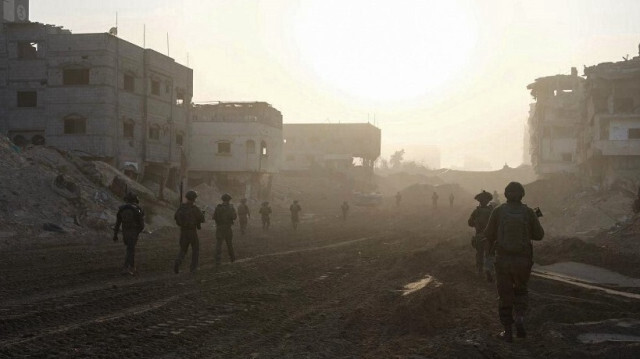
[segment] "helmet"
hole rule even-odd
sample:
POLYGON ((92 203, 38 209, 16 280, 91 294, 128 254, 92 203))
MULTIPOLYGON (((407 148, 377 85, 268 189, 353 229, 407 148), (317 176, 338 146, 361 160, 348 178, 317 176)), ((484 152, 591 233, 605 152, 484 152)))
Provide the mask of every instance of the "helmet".
POLYGON ((482 192, 478 194, 474 197, 474 199, 481 203, 486 203, 490 202, 493 198, 493 195, 483 190, 482 191, 482 192))
POLYGON ((221 198, 222 201, 227 202, 231 200, 233 198, 230 195, 225 193, 225 194, 222 195, 221 198))
POLYGON ((512 200, 521 200, 523 196, 524 198, 525 192, 525 190, 522 184, 518 182, 510 182, 505 188, 505 193, 504 193, 506 198, 512 200))
POLYGON ((185 195, 185 197, 186 199, 191 201, 195 201, 195 200, 198 196, 197 192, 193 190, 189 190, 185 195))
POLYGON ((125 202, 130 203, 139 203, 139 201, 138 197, 135 193, 131 192, 127 192, 123 198, 125 202))

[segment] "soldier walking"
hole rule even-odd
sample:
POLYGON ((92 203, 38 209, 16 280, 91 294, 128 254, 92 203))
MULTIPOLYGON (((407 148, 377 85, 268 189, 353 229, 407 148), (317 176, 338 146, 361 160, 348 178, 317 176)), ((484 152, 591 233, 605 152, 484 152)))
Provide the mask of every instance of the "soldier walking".
POLYGON ((302 209, 298 202, 298 200, 294 200, 292 204, 290 205, 291 219, 292 225, 294 230, 297 230, 298 225, 299 221, 299 214, 302 209))
POLYGON ((198 266, 199 250, 199 240, 197 230, 201 229, 201 224, 205 222, 204 212, 194 204, 197 197, 197 192, 190 190, 185 195, 187 202, 181 204, 174 216, 175 221, 180 228, 180 250, 174 264, 174 272, 178 274, 182 262, 190 245, 192 252, 190 270, 192 273, 196 271, 198 266))
POLYGON ((453 193, 450 193, 449 198, 450 208, 453 208, 454 201, 455 197, 453 193))
POLYGON ((266 202, 263 202, 259 210, 260 216, 261 214, 262 226, 263 230, 268 230, 270 226, 270 216, 272 212, 270 205, 269 207, 269 202, 264 201, 266 202))
POLYGON ((342 205, 341 206, 342 213, 343 217, 343 221, 344 219, 346 221, 349 210, 349 205, 347 201, 344 201, 342 205))
POLYGON ((125 204, 119 207, 116 218, 117 218, 114 230, 113 242, 117 242, 119 229, 122 225, 123 241, 126 247, 126 254, 122 274, 137 275, 135 263, 135 249, 139 235, 144 229, 144 212, 139 205, 139 199, 135 193, 129 192, 124 197, 125 204))
POLYGON ((395 196, 396 206, 399 207, 402 200, 402 196, 400 192, 396 192, 398 193, 395 196))
POLYGON ((437 202, 438 204, 439 195, 434 190, 432 197, 431 196, 432 200, 433 209, 437 209, 437 202))
POLYGON ((488 204, 492 199, 492 195, 484 190, 473 198, 479 202, 479 206, 472 212, 468 220, 468 226, 475 228, 475 234, 472 239, 471 245, 476 251, 476 269, 480 275, 484 272, 488 282, 493 282, 493 257, 487 242, 484 236, 484 231, 490 218, 493 207, 488 204))
POLYGON ((526 337, 524 318, 528 303, 528 291, 527 286, 533 263, 533 255, 532 240, 539 241, 544 237, 544 231, 534 211, 521 202, 525 194, 524 186, 517 182, 510 182, 505 189, 505 197, 507 202, 494 209, 485 230, 485 236, 495 252, 495 264, 497 289, 499 297, 499 318, 505 330, 499 336, 508 343, 513 341, 512 323, 516 325, 516 335, 520 338, 526 337))
POLYGON ((235 261, 235 257, 232 243, 233 235, 232 227, 237 216, 236 211, 230 201, 232 199, 230 195, 224 194, 220 199, 224 202, 217 205, 214 211, 213 218, 216 225, 216 243, 215 254, 216 266, 221 265, 221 257, 222 243, 225 242, 227 247, 229 258, 232 263, 235 261))
POLYGON ((239 220, 241 234, 243 235, 245 234, 248 222, 248 218, 250 218, 250 212, 249 208, 246 203, 248 199, 245 198, 241 199, 241 203, 238 207, 237 212, 239 220))

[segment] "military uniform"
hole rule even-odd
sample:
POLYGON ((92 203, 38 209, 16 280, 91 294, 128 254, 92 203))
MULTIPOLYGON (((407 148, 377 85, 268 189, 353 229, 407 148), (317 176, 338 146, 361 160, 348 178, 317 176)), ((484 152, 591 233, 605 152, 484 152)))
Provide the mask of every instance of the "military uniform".
POLYGON ((475 235, 472 239, 472 245, 476 252, 476 267, 479 273, 488 272, 487 277, 490 281, 492 268, 485 266, 485 263, 491 263, 491 255, 488 243, 485 239, 484 235, 484 231, 491 215, 493 209, 490 205, 482 204, 471 213, 467 224, 475 229, 475 235))
POLYGON ((299 214, 302 209, 300 205, 299 205, 297 201, 294 201, 294 202, 290 207, 292 225, 294 230, 298 228, 297 227, 299 222, 299 214))
POLYGON ((349 210, 349 204, 346 202, 344 202, 341 207, 343 218, 344 221, 345 219, 346 221, 349 210))
POLYGON ((233 234, 232 227, 237 216, 236 211, 232 204, 229 203, 230 197, 225 197, 226 195, 223 198, 223 203, 216 206, 213 216, 213 220, 216 222, 216 242, 215 255, 216 265, 220 265, 221 261, 221 257, 222 243, 225 242, 227 246, 229 258, 231 262, 235 261, 234 251, 232 242, 233 234))
POLYGON ((135 258, 135 249, 138 239, 139 233, 144 230, 144 212, 140 206, 139 208, 137 197, 133 194, 126 194, 125 199, 128 203, 120 206, 116 216, 116 224, 114 228, 114 241, 117 241, 117 234, 122 226, 123 237, 123 241, 126 247, 126 252, 123 273, 127 273, 132 275, 136 273, 135 258))
POLYGON ((272 212, 271 208, 266 201, 265 204, 264 202, 259 210, 259 212, 261 216, 262 224, 262 228, 266 230, 270 227, 270 215, 272 212))
POLYGON ((439 198, 439 196, 435 191, 432 196, 432 204, 434 209, 438 208, 437 207, 438 200, 439 198))
POLYGON ((190 268, 191 272, 195 272, 198 266, 199 252, 199 240, 197 231, 200 229, 201 225, 205 220, 203 212, 191 200, 186 203, 183 203, 175 213, 174 218, 180 229, 180 250, 175 261, 174 272, 178 273, 181 264, 188 250, 191 245, 192 253, 190 268))
POLYGON ((241 234, 245 234, 248 222, 248 218, 250 217, 250 212, 249 208, 246 204, 246 201, 242 201, 240 205, 238 206, 237 213, 239 221, 241 234))
POLYGON ((525 193, 522 185, 516 182, 511 182, 504 191, 508 202, 494 209, 484 232, 485 236, 495 252, 495 264, 497 288, 499 299, 499 318, 506 330, 501 334, 506 341, 511 341, 512 336, 511 327, 514 322, 514 315, 519 338, 526 336, 523 323, 525 313, 528 307, 528 291, 527 287, 533 263, 533 251, 531 240, 540 241, 544 236, 544 231, 534 211, 520 202, 525 193))

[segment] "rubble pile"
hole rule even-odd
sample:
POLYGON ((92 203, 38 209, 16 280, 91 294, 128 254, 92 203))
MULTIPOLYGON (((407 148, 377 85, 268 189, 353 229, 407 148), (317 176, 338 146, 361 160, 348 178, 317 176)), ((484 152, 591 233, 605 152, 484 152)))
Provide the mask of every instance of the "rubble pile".
MULTIPOLYGON (((29 147, 22 151, 4 137, 0 137, 0 234, 5 243, 12 238, 33 237, 48 237, 54 232, 84 234, 97 230, 102 231, 110 228, 115 222, 115 213, 122 200, 108 189, 116 177, 127 186, 129 190, 133 190, 144 198, 153 199, 153 193, 104 162, 82 160, 78 157, 49 147, 39 146, 29 147)), ((165 211, 162 204, 155 202, 151 211, 157 213, 165 211)))

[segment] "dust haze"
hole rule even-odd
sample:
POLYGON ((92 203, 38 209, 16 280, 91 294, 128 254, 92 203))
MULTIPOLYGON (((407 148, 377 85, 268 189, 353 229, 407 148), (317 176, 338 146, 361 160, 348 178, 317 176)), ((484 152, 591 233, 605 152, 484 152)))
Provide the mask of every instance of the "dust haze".
POLYGON ((0 290, 0 357, 113 358, 356 358, 547 357, 612 358, 640 356, 640 272, 638 268, 640 220, 640 4, 635 1, 398 1, 202 1, 198 0, 82 1, 5 0, 0 8, 0 290))

